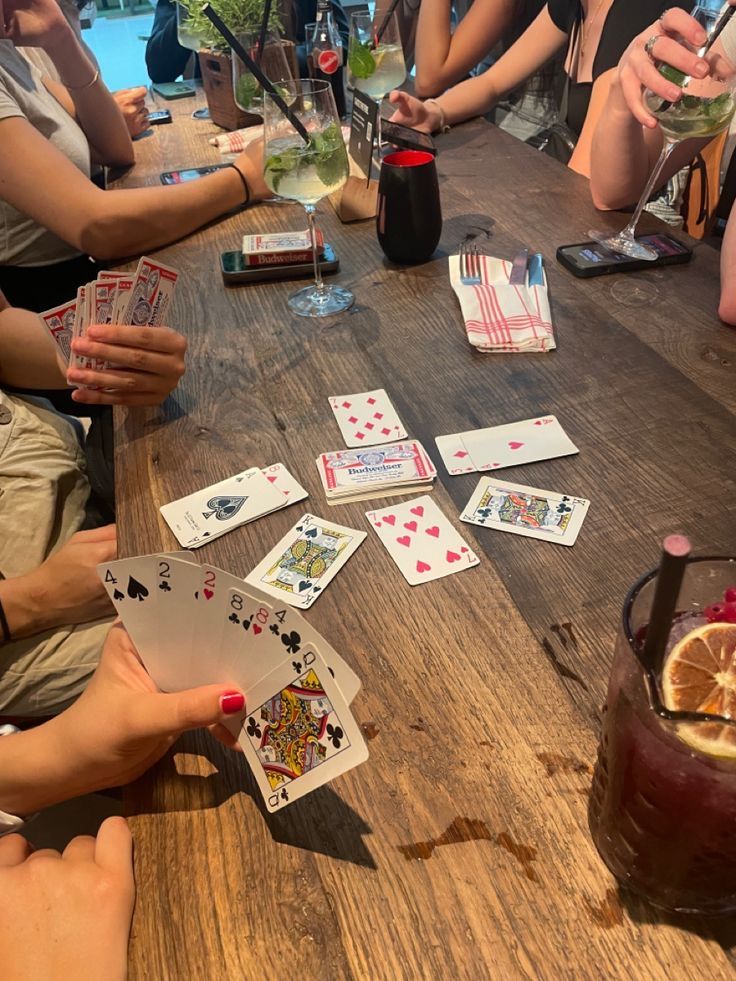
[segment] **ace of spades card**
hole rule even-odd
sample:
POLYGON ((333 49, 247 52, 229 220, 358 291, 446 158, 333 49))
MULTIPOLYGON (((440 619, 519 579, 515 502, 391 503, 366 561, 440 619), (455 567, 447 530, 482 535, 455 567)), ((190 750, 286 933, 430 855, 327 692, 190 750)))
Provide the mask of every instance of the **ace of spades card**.
POLYGON ((367 759, 368 750, 359 728, 341 692, 316 648, 308 648, 281 664, 270 674, 246 693, 248 713, 243 720, 239 740, 269 812, 277 811, 367 759))

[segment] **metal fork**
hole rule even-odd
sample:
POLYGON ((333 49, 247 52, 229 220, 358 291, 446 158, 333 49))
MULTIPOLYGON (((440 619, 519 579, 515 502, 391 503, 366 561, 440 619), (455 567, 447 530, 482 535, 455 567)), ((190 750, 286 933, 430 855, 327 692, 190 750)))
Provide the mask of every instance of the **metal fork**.
POLYGON ((480 254, 476 245, 463 242, 460 246, 459 254, 460 268, 460 280, 463 285, 480 285, 482 281, 481 274, 480 254))

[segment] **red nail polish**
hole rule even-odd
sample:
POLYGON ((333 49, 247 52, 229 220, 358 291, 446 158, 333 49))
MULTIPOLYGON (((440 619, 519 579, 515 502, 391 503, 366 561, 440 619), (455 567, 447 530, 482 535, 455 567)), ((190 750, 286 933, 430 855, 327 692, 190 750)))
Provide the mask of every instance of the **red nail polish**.
POLYGON ((221 710, 226 714, 235 714, 241 711, 244 707, 245 703, 245 699, 243 694, 239 692, 230 692, 221 696, 220 701, 221 710))

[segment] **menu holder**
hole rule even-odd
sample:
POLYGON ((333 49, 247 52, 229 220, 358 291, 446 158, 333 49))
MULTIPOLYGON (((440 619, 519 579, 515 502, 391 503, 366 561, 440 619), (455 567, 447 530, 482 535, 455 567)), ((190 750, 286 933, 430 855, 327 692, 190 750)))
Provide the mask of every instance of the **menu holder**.
POLYGON ((378 182, 370 177, 371 173, 376 137, 378 106, 375 101, 356 89, 354 93, 348 154, 350 173, 345 185, 331 195, 329 199, 341 221, 345 223, 373 218, 377 212, 377 194, 378 182))

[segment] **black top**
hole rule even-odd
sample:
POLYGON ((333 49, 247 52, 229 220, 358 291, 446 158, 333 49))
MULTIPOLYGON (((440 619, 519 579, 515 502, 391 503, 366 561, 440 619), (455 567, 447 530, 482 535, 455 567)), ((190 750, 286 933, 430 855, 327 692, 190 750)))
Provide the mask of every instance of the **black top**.
MULTIPOLYGON (((605 21, 592 69, 593 82, 602 74, 617 65, 624 52, 633 39, 661 16, 668 8, 679 7, 688 11, 692 8, 693 0, 614 0, 605 21)), ((578 136, 581 132, 587 112, 593 83, 573 81, 569 85, 567 118, 563 120, 578 136)), ((580 0, 548 0, 547 6, 551 19, 559 29, 571 36, 575 23, 582 31, 583 11, 580 0)), ((561 102, 565 78, 560 80, 558 97, 561 102)))

